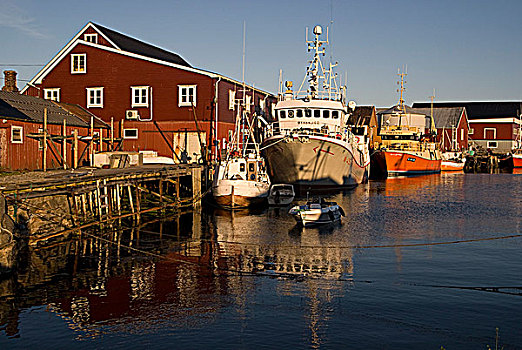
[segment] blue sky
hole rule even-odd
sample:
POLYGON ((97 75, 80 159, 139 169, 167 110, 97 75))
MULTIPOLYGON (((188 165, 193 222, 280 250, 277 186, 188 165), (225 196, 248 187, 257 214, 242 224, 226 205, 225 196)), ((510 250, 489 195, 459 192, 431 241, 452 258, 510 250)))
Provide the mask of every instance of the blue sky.
POLYGON ((361 0, 288 1, 280 0, 248 1, 223 0, 207 1, 200 0, 126 1, 97 0, 83 1, 0 0, 0 69, 16 69, 20 80, 30 80, 89 20, 179 54, 194 66, 242 80, 243 21, 246 23, 246 53, 245 82, 268 91, 277 92, 279 69, 283 70, 284 79, 300 85, 309 58, 304 41, 306 27, 330 25, 330 37, 333 60, 340 62, 336 70, 343 79, 348 75, 348 97, 361 105, 391 106, 398 101, 396 69, 407 65, 408 71, 405 99, 408 104, 429 99, 435 89, 436 101, 522 100, 522 1, 514 0, 481 1, 452 0, 424 1, 391 0, 385 1, 361 0), (36 64, 42 66, 19 66, 24 64, 36 64))

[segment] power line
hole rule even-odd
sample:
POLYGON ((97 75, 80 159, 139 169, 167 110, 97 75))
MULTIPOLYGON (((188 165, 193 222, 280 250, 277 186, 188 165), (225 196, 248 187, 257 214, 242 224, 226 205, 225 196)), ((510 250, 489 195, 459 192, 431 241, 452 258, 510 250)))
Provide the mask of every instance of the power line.
POLYGON ((24 67, 32 67, 43 66, 43 64, 16 64, 0 63, 0 66, 14 66, 19 67, 23 66, 24 67))
MULTIPOLYGON (((29 82, 32 80, 20 79, 17 78, 16 80, 18 81, 29 82)), ((5 78, 1 77, 0 76, 0 80, 5 80, 5 78)))

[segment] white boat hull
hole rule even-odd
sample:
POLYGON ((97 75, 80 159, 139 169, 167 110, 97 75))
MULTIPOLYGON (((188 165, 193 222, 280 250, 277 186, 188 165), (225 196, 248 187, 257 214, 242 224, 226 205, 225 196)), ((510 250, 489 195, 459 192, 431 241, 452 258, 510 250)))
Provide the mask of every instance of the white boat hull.
POLYGON ((227 208, 242 208, 261 203, 267 199, 270 185, 266 182, 262 182, 247 180, 227 179, 216 180, 212 188, 212 193, 216 202, 220 205, 227 208))
POLYGON ((295 206, 288 212, 293 215, 298 224, 300 224, 306 227, 307 226, 326 224, 338 222, 341 220, 341 213, 337 204, 321 208, 310 208, 306 206, 295 206))
POLYGON ((327 137, 300 135, 292 137, 278 135, 267 138, 263 143, 264 154, 268 164, 272 183, 288 183, 300 186, 306 185, 315 186, 355 186, 366 181, 368 177, 369 167, 369 158, 358 149, 354 149, 348 142, 327 137))

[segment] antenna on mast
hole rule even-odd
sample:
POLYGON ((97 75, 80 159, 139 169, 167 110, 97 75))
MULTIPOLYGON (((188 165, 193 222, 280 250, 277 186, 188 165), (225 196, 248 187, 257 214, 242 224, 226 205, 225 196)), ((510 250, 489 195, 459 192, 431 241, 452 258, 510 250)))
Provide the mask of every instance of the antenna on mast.
MULTIPOLYGON (((333 27, 333 22, 334 24, 333 17, 333 0, 331 0, 330 3, 330 23, 329 28, 332 29, 333 27)), ((330 44, 330 51, 329 49, 330 57, 330 63, 332 62, 333 58, 333 46, 334 45, 330 44)), ((328 32, 328 28, 327 26, 327 30, 328 32)))
POLYGON ((430 128, 430 132, 433 132, 435 129, 433 113, 433 101, 435 97, 435 87, 433 90, 433 94, 429 97, 431 100, 430 120, 431 123, 430 128))
POLYGON ((245 103, 245 54, 246 38, 245 40, 246 34, 246 21, 244 21, 243 24, 243 41, 242 60, 242 73, 243 93, 243 106, 245 103))
POLYGON ((398 73, 396 74, 400 77, 400 81, 397 82, 397 84, 401 86, 397 90, 397 92, 400 92, 399 106, 401 110, 405 113, 406 113, 405 106, 404 108, 404 103, 403 94, 406 89, 403 85, 407 82, 404 79, 407 74, 408 73, 404 73, 404 66, 403 69, 403 73, 400 73, 400 68, 398 68, 398 73))

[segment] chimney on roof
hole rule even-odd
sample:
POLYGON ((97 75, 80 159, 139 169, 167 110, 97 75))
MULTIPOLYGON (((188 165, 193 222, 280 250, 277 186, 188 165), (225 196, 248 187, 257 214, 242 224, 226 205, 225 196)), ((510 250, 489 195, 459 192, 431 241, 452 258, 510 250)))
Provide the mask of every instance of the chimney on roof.
POLYGON ((16 78, 17 72, 13 70, 5 70, 4 73, 4 86, 1 91, 12 92, 18 92, 19 90, 17 86, 17 82, 16 78))

